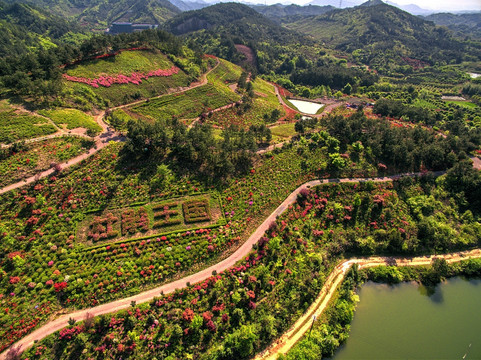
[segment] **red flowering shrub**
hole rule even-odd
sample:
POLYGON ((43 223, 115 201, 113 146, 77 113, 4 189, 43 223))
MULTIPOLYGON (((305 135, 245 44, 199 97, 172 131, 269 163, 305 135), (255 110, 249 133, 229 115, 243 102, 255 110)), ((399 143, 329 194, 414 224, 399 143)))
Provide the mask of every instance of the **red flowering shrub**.
POLYGON ((59 292, 65 289, 67 286, 68 285, 67 282, 63 281, 65 282, 56 283, 54 284, 54 288, 56 292, 59 292))
POLYGON ((182 316, 184 320, 188 322, 189 324, 193 319, 195 314, 193 310, 189 308, 185 309, 182 316))

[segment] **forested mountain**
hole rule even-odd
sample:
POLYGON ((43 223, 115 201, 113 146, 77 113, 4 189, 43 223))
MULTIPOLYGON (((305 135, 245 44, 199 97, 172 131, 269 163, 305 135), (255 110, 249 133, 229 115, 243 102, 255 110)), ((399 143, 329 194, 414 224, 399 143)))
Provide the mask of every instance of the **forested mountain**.
POLYGON ((190 11, 182 13, 170 20, 164 25, 164 29, 176 35, 187 35, 197 45, 202 47, 205 52, 216 55, 235 62, 240 62, 243 57, 235 48, 235 44, 244 44, 253 50, 261 72, 266 72, 275 68, 282 59, 286 47, 291 45, 300 46, 307 44, 314 45, 312 41, 303 36, 284 28, 263 16, 248 6, 237 3, 221 3, 195 11, 190 11))
POLYGON ((360 6, 349 9, 335 10, 320 16, 308 18, 286 25, 290 29, 310 35, 317 40, 332 48, 352 55, 355 60, 369 65, 383 71, 389 69, 393 64, 404 65, 407 58, 433 65, 437 63, 447 63, 453 60, 457 62, 468 60, 476 61, 481 57, 480 48, 470 48, 470 45, 455 38, 448 29, 434 25, 433 23, 412 15, 397 8, 383 3, 377 4, 370 3, 371 6, 360 6))
POLYGON ((39 48, 48 48, 54 46, 57 40, 69 33, 79 31, 79 27, 71 23, 60 17, 53 15, 46 11, 30 5, 18 3, 9 4, 0 1, 0 56, 20 54, 25 52, 30 49, 39 48))
POLYGON ((199 30, 222 29, 229 32, 232 36, 241 35, 248 40, 271 35, 277 38, 284 37, 292 37, 292 32, 288 31, 277 25, 248 6, 237 3, 220 3, 200 10, 181 13, 174 18, 168 21, 165 25, 165 29, 176 35, 180 35, 199 30))
POLYGON ((252 5, 251 7, 266 17, 278 23, 282 22, 283 19, 304 16, 314 16, 321 15, 335 9, 335 7, 331 6, 320 6, 312 5, 300 6, 295 4, 285 5, 279 4, 269 5, 270 6, 262 5, 252 5))
POLYGON ((446 26, 452 30, 456 34, 460 36, 467 36, 479 39, 481 39, 481 12, 479 13, 459 14, 443 13, 433 14, 425 17, 425 19, 433 22, 438 25, 446 26))
MULTIPOLYGON (((69 18, 88 28, 105 28, 113 22, 118 21, 125 21, 141 23, 153 23, 160 24, 181 12, 177 7, 167 0, 51 0, 26 0, 30 3, 41 8, 48 10, 52 13, 61 15, 65 18, 69 18)), ((16 3, 16 0, 8 0, 9 2, 16 3)))
POLYGON ((166 0, 104 0, 99 2, 94 6, 90 6, 79 15, 79 20, 93 25, 109 25, 113 22, 120 21, 125 21, 137 23, 146 23, 161 24, 181 12, 179 9, 166 0))

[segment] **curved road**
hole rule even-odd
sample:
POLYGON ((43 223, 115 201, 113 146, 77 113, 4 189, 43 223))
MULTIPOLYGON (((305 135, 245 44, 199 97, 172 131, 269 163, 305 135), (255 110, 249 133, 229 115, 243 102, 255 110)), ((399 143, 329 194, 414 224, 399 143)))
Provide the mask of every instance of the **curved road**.
MULTIPOLYGON (((194 284, 202 281, 210 277, 215 269, 218 274, 231 267, 237 262, 242 259, 251 251, 252 247, 268 229, 270 224, 292 204, 296 201, 298 195, 302 190, 319 185, 332 182, 337 183, 362 182, 374 181, 375 182, 388 182, 400 176, 414 176, 419 174, 412 173, 386 177, 370 178, 351 178, 314 180, 306 183, 300 186, 289 195, 264 221, 254 232, 242 246, 235 251, 232 255, 218 263, 194 274, 190 275, 178 280, 129 297, 117 300, 112 302, 62 315, 56 319, 49 322, 23 338, 12 346, 20 346, 25 349, 33 345, 34 341, 39 340, 67 326, 69 318, 73 318, 79 321, 84 319, 89 314, 95 316, 106 314, 130 307, 133 300, 138 304, 147 302, 156 297, 160 296, 161 292, 168 294, 178 289, 186 287, 187 283, 194 284)), ((6 359, 7 350, 0 355, 0 360, 6 359)))
POLYGON ((352 265, 358 264, 360 269, 395 263, 396 266, 413 266, 430 265, 433 259, 438 258, 444 258, 449 263, 457 262, 471 258, 481 258, 481 249, 476 249, 471 251, 466 251, 443 255, 436 255, 421 257, 404 258, 398 257, 381 257, 359 258, 347 260, 336 266, 327 279, 322 289, 317 298, 302 317, 298 319, 294 325, 278 339, 262 352, 256 355, 255 360, 276 360, 279 354, 286 354, 304 335, 311 327, 313 316, 319 317, 328 305, 337 288, 343 280, 345 275, 352 265))

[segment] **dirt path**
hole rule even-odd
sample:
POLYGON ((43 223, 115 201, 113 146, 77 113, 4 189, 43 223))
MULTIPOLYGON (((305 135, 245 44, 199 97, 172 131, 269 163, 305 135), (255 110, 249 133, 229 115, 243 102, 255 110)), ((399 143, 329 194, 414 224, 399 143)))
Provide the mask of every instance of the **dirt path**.
POLYGON ((473 161, 473 167, 478 170, 481 170, 481 159, 477 157, 473 156, 469 158, 473 161))
POLYGON ((396 257, 381 257, 359 258, 347 260, 336 266, 327 279, 318 297, 301 318, 297 320, 295 324, 268 348, 263 352, 256 355, 255 360, 275 360, 279 354, 286 354, 304 335, 311 327, 313 316, 319 317, 326 308, 336 289, 342 281, 348 269, 354 264, 358 264, 360 269, 395 263, 398 266, 418 266, 431 264, 432 260, 436 258, 444 258, 449 263, 457 262, 471 258, 481 258, 481 249, 477 249, 470 251, 466 251, 443 255, 436 255, 421 257, 406 258, 396 257))
MULTIPOLYGON (((86 159, 107 146, 110 141, 124 141, 125 138, 111 130, 108 125, 103 121, 106 111, 101 111, 100 113, 94 116, 95 121, 102 127, 102 133, 94 138, 95 144, 95 148, 91 149, 87 152, 58 165, 63 169, 65 169, 86 159)), ((8 185, 0 190, 0 194, 2 194, 29 184, 33 183, 54 173, 55 169, 48 169, 35 175, 13 184, 8 185)), ((221 63, 218 59, 215 66, 207 72, 203 74, 200 81, 193 84, 188 87, 181 90, 172 92, 167 94, 163 94, 151 99, 155 99, 167 95, 180 93, 208 84, 207 75, 216 68, 221 63)), ((60 132, 39 138, 31 139, 25 142, 33 142, 68 135, 65 131, 60 129, 60 132)), ((132 106, 142 103, 149 99, 142 100, 112 108, 109 110, 114 110, 132 106)), ((90 137, 80 134, 75 134, 74 136, 90 137)), ((11 146, 10 144, 5 147, 11 146)))
MULTIPOLYGON (((103 120, 103 116, 105 115, 105 111, 103 111, 94 118, 104 131, 93 139, 95 142, 95 147, 88 150, 87 152, 69 160, 59 164, 59 165, 62 170, 72 166, 86 159, 99 151, 108 145, 110 141, 124 141, 125 139, 116 133, 108 129, 108 127, 103 120)), ((11 184, 0 189, 0 195, 10 191, 35 182, 50 175, 54 174, 55 170, 52 168, 39 173, 16 183, 11 184)))
POLYGON ((202 75, 200 81, 192 83, 191 85, 178 89, 174 89, 163 94, 150 98, 140 100, 126 104, 117 106, 109 109, 110 111, 123 108, 130 107, 152 100, 160 98, 165 96, 179 94, 195 88, 203 86, 207 84, 208 82, 207 76, 220 65, 220 60, 216 58, 216 65, 202 75))
MULTIPOLYGON (((344 183, 353 182, 365 182, 369 181, 382 182, 388 182, 402 175, 409 176, 414 176, 418 174, 410 173, 388 177, 368 178, 354 178, 313 180, 300 186, 289 195, 264 221, 251 235, 245 243, 235 251, 232 255, 218 263, 194 274, 190 275, 178 280, 129 297, 117 300, 112 302, 62 315, 56 319, 49 322, 17 342, 14 346, 22 346, 23 350, 29 347, 37 340, 40 340, 49 335, 67 326, 69 318, 73 318, 77 320, 83 320, 89 314, 96 316, 114 312, 128 308, 133 300, 138 304, 150 301, 162 293, 167 294, 179 289, 186 287, 187 283, 194 284, 202 281, 210 277, 215 269, 218 274, 233 266, 237 262, 242 259, 251 251, 252 247, 267 230, 272 222, 286 210, 289 206, 295 202, 299 193, 305 189, 322 184, 334 182, 344 183)), ((0 360, 6 359, 6 351, 0 355, 0 360)))

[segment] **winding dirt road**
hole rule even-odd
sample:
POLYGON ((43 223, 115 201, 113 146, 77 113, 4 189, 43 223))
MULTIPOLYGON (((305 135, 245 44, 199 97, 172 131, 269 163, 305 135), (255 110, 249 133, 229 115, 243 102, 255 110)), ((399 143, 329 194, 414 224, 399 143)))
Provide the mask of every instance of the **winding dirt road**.
POLYGON ((413 266, 430 265, 433 259, 438 258, 444 258, 449 263, 457 262, 471 258, 481 258, 481 249, 477 249, 470 251, 466 251, 443 255, 436 255, 421 257, 404 258, 398 257, 381 257, 359 258, 347 260, 336 266, 327 279, 321 291, 316 299, 301 318, 299 318, 293 326, 262 353, 257 354, 254 360, 276 360, 279 354, 286 354, 304 335, 311 327, 313 316, 318 318, 327 307, 336 289, 341 283, 350 267, 355 264, 358 264, 360 269, 395 263, 398 266, 413 266))
MULTIPOLYGON (((160 296, 161 292, 168 294, 178 289, 186 287, 187 283, 194 284, 202 281, 210 277, 214 271, 220 273, 233 266, 237 262, 242 259, 251 251, 252 247, 268 229, 271 223, 280 215, 292 204, 296 201, 298 195, 301 191, 321 184, 332 183, 339 183, 366 182, 370 181, 379 182, 388 182, 400 176, 414 176, 419 174, 411 173, 393 176, 373 178, 356 178, 330 179, 314 180, 306 183, 300 186, 289 195, 264 221, 251 235, 245 243, 235 251, 232 255, 218 263, 194 274, 190 275, 178 280, 129 297, 117 300, 112 302, 62 315, 56 319, 49 322, 17 342, 13 346, 25 349, 33 345, 34 341, 38 341, 51 334, 67 326, 70 318, 78 320, 83 320, 89 314, 95 316, 114 312, 131 307, 132 300, 138 304, 150 301, 155 297, 160 296)), ((6 351, 0 354, 0 360, 6 359, 6 351)))
MULTIPOLYGON (((95 147, 91 149, 87 152, 60 164, 59 165, 62 170, 79 163, 84 160, 93 155, 108 145, 110 141, 125 141, 125 138, 117 133, 109 129, 108 125, 103 121, 106 111, 101 111, 100 113, 94 116, 95 121, 103 128, 103 132, 94 138, 95 143, 95 147)), ((54 174, 55 169, 48 169, 16 183, 11 184, 0 189, 0 195, 13 190, 35 182, 50 175, 54 174)), ((216 65, 207 72, 203 74, 200 80, 181 90, 175 91, 160 95, 151 99, 161 98, 160 97, 184 92, 208 84, 207 75, 221 64, 218 59, 216 65)), ((64 132, 60 132, 48 136, 44 136, 40 138, 36 138, 25 141, 27 142, 33 142, 68 135, 64 132)), ((131 103, 118 106, 110 109, 110 110, 114 110, 137 105, 145 102, 149 99, 142 100, 131 103)), ((84 135, 76 135, 80 137, 84 135)))

